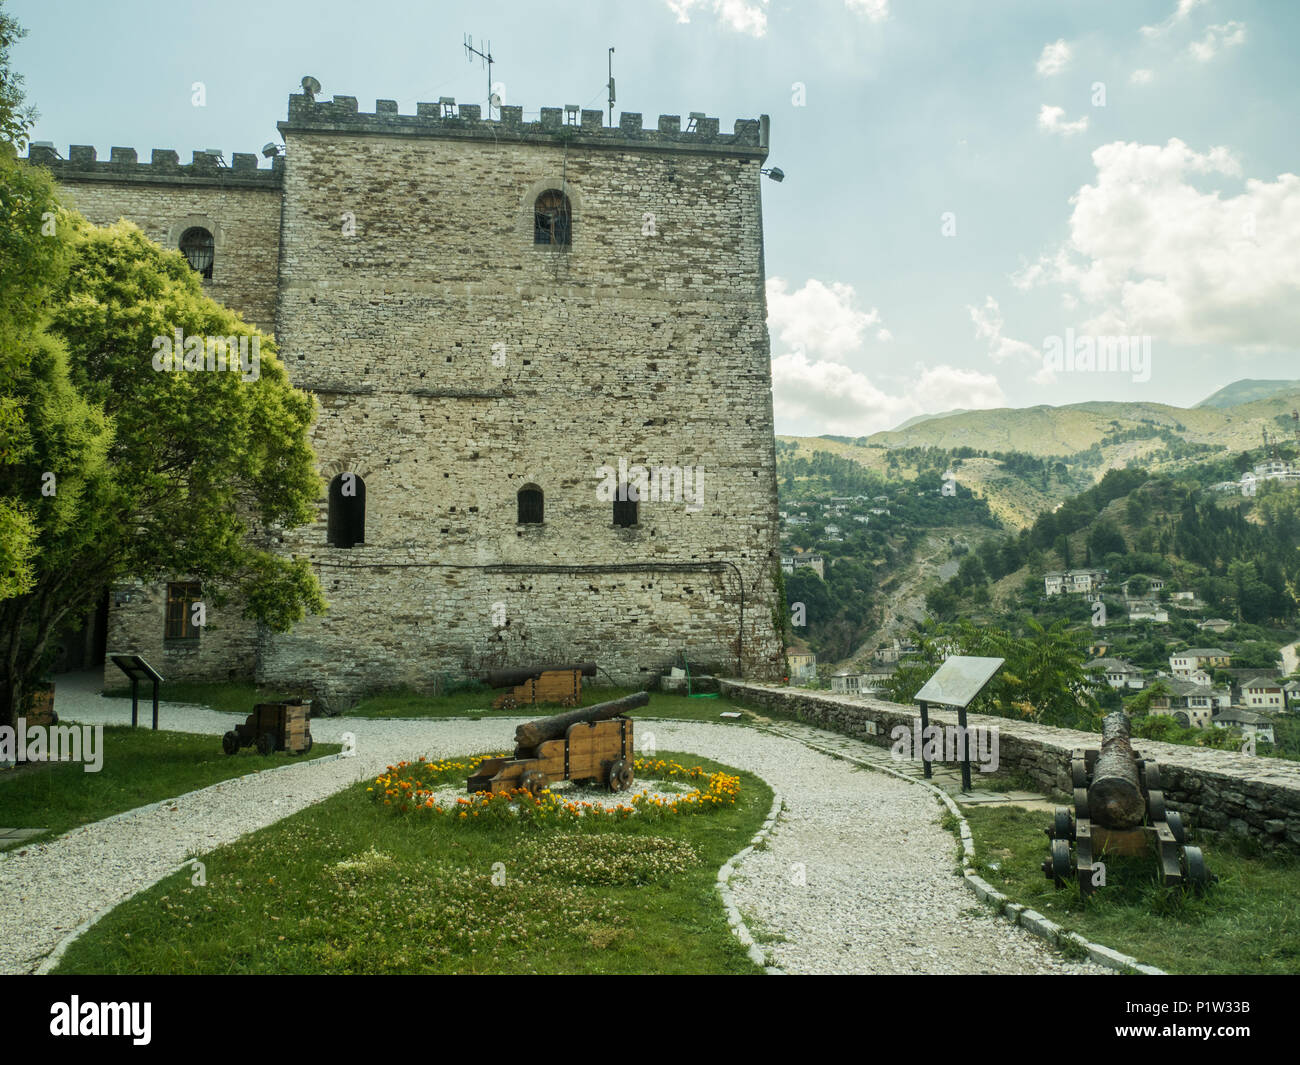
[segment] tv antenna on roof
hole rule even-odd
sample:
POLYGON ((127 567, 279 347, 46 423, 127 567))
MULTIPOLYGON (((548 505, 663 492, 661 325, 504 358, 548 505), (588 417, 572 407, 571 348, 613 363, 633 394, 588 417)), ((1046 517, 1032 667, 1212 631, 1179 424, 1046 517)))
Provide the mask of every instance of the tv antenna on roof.
POLYGON ((490 40, 486 46, 486 51, 474 47, 471 35, 465 33, 463 42, 468 61, 472 62, 473 57, 477 56, 485 64, 488 74, 487 78, 488 88, 488 116, 490 120, 494 97, 492 87, 493 83, 491 71, 494 60, 491 54, 490 40))

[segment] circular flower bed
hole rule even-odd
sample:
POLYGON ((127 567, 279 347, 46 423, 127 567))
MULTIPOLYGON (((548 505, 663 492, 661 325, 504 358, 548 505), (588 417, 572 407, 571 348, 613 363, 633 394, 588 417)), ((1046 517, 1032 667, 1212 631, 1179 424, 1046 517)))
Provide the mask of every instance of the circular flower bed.
POLYGON ((502 755, 485 755, 462 761, 447 760, 432 762, 422 759, 390 765, 367 790, 373 800, 400 812, 468 821, 518 821, 553 824, 579 821, 587 817, 619 822, 634 816, 657 818, 686 813, 696 813, 734 805, 739 794, 740 778, 721 772, 711 772, 699 766, 687 767, 672 761, 637 758, 634 763, 635 771, 655 780, 685 780, 698 786, 682 794, 665 794, 652 790, 633 795, 626 801, 582 801, 564 796, 562 789, 546 789, 536 796, 522 788, 495 794, 484 792, 454 797, 446 789, 452 778, 471 774, 484 760, 502 755))

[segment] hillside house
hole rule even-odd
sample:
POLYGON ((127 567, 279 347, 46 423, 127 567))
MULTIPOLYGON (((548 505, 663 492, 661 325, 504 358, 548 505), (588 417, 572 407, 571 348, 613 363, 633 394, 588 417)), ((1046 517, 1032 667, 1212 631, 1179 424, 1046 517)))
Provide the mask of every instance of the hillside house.
POLYGON ((791 648, 787 653, 787 661, 789 668, 789 680, 793 683, 800 683, 816 679, 816 654, 808 650, 791 648))
POLYGON ((1266 676, 1258 676, 1242 682, 1241 687, 1243 706, 1250 709, 1279 710, 1285 707, 1285 697, 1281 680, 1266 676))
POLYGON ((1117 690, 1141 690, 1146 683, 1140 670, 1121 659, 1105 657, 1095 659, 1087 663, 1084 668, 1089 672, 1099 672, 1099 683, 1105 683, 1117 690))
POLYGON ((1229 653, 1218 648, 1190 648, 1170 656, 1171 672, 1176 676, 1185 676, 1201 668, 1209 669, 1226 668, 1231 665, 1231 657, 1229 653))
POLYGON ((1218 635, 1222 634, 1232 627, 1233 623, 1225 619, 1217 618, 1202 620, 1198 625, 1198 629, 1202 631, 1208 631, 1218 635))
POLYGON ((1158 603, 1153 601, 1132 601, 1128 607, 1128 614, 1130 621, 1149 620, 1165 624, 1169 619, 1168 611, 1158 603))
POLYGON ((1153 696, 1149 709, 1149 713, 1171 716, 1184 727, 1208 728, 1216 708, 1216 695, 1211 688, 1180 678, 1174 677, 1161 680, 1168 693, 1153 696))
POLYGON ((1078 569, 1066 571, 1051 571, 1044 575, 1045 595, 1067 594, 1085 594, 1095 592, 1105 583, 1105 571, 1093 569, 1078 569))
POLYGON ((1264 715, 1247 710, 1237 709, 1229 709, 1214 715, 1212 722, 1214 728, 1239 729, 1244 737, 1254 736, 1257 740, 1270 743, 1276 742, 1272 722, 1264 715))
POLYGON ((862 674, 848 671, 842 671, 832 676, 832 692, 847 694, 859 694, 862 689, 862 674))

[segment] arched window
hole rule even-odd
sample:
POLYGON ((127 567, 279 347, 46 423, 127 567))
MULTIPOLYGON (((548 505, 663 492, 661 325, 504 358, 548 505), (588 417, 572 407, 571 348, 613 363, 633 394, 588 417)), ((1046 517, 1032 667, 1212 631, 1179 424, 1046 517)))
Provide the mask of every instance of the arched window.
POLYGON ((1190 719, 1188 714, 1179 710, 1173 714, 1174 719, 1176 723, 1185 728, 1190 726, 1190 719))
POLYGON ((517 494, 517 523, 522 524, 542 524, 544 511, 543 506, 543 492, 539 487, 530 484, 520 488, 517 494))
POLYGON ((192 227, 185 230, 179 241, 179 247, 188 260, 191 267, 205 279, 211 279, 213 275, 214 247, 213 234, 203 227, 192 227))
POLYGON ((535 227, 534 236, 535 244, 541 244, 566 247, 570 245, 572 233, 570 201, 560 190, 551 189, 541 192, 535 203, 535 227))
POLYGON ((327 540, 330 546, 341 548, 350 548, 356 545, 364 545, 365 531, 365 485, 361 477, 353 473, 339 473, 330 483, 328 497, 328 519, 327 540))
MULTIPOLYGON (((638 524, 638 510, 639 504, 636 499, 621 499, 616 497, 613 502, 613 525, 623 527, 631 527, 638 524)), ((620 492, 619 494, 630 494, 620 492)))

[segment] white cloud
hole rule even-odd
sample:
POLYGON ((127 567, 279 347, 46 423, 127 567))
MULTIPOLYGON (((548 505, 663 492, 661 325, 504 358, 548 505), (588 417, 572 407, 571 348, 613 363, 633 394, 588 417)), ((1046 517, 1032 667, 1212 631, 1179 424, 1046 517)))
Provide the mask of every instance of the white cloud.
POLYGON ((845 5, 849 10, 866 16, 869 21, 878 22, 886 20, 889 15, 889 0, 845 0, 845 5))
POLYGON ((1246 28, 1244 24, 1236 21, 1230 21, 1224 24, 1210 26, 1201 40, 1191 44, 1188 50, 1190 55, 1199 61, 1206 62, 1213 58, 1221 48, 1233 47, 1243 43, 1246 36, 1246 28))
POLYGON ((1073 195, 1068 241, 1014 278, 1019 288, 1056 283, 1077 297, 1093 317, 1083 328, 1100 334, 1145 335, 1173 344, 1217 344, 1250 350, 1300 347, 1300 176, 1286 173, 1271 181, 1247 179, 1237 195, 1202 190, 1191 182, 1209 176, 1240 178, 1241 167, 1225 147, 1198 153, 1176 138, 1162 146, 1114 142, 1092 152, 1097 178, 1073 195))
POLYGON ((711 7, 721 22, 733 30, 757 37, 765 36, 767 23, 766 8, 771 0, 666 0, 667 6, 677 17, 679 23, 690 22, 690 12, 697 7, 711 7))
POLYGON ((885 332, 878 309, 863 311, 853 306, 856 298, 853 286, 833 281, 829 286, 816 279, 810 279, 797 291, 789 292, 785 279, 773 278, 767 281, 768 322, 772 334, 784 347, 806 351, 816 357, 841 362, 859 352, 868 328, 874 326, 885 332))
POLYGON ((808 359, 804 352, 790 352, 772 359, 774 414, 778 432, 805 435, 829 435, 861 436, 891 428, 917 414, 941 412, 955 408, 976 409, 1006 406, 1006 397, 994 375, 943 365, 927 368, 919 366, 900 394, 890 394, 881 390, 864 374, 842 364, 808 359))
POLYGON ((1160 23, 1141 27, 1141 33, 1148 38, 1153 38, 1161 36, 1177 25, 1183 22, 1194 9, 1203 5, 1206 0, 1178 0, 1175 10, 1164 20, 1160 23))
POLYGON ((1062 38, 1053 43, 1045 45, 1036 63, 1036 72, 1041 76, 1053 76, 1064 70, 1071 60, 1071 49, 1069 44, 1062 38))
POLYGON ((1043 104, 1038 115, 1038 127, 1047 132, 1068 136, 1086 130, 1088 126, 1088 119, 1086 115, 1072 122, 1063 121, 1064 109, 1060 107, 1043 104))
POLYGON ((997 364, 1014 357, 1027 357, 1041 362, 1041 353, 1030 344, 1002 335, 1004 323, 998 302, 989 294, 983 307, 967 306, 975 331, 976 338, 987 342, 989 357, 997 364))
POLYGON ((1143 85, 1151 83, 1154 79, 1154 73, 1149 69, 1136 69, 1130 75, 1128 80, 1131 85, 1143 85))
POLYGON ((793 293, 784 279, 774 277, 767 282, 769 325, 775 352, 772 362, 774 408, 779 432, 806 434, 866 435, 893 426, 917 414, 939 412, 957 407, 971 408, 1006 405, 998 380, 991 374, 944 365, 928 368, 918 364, 895 393, 885 391, 853 365, 862 359, 864 345, 870 345, 869 332, 880 343, 892 341, 892 334, 881 325, 878 310, 863 311, 854 306, 856 294, 849 284, 811 279, 793 293))

